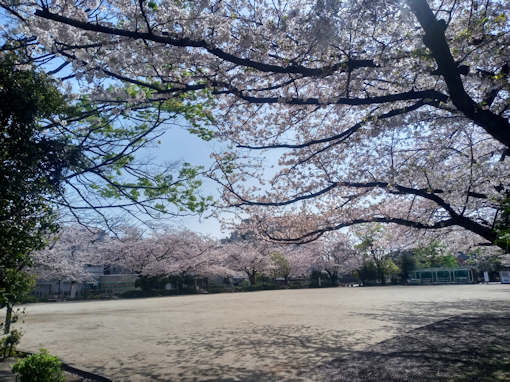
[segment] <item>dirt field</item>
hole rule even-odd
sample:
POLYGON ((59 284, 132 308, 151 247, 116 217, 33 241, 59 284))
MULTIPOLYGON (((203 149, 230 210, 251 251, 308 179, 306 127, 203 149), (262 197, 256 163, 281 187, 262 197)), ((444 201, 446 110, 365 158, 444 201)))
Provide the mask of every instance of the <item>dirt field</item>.
POLYGON ((108 377, 115 381, 295 381, 323 380, 319 366, 335 358, 342 357, 351 352, 369 349, 375 344, 427 324, 459 314, 486 313, 510 313, 510 285, 492 285, 396 286, 380 287, 291 290, 92 302, 36 304, 27 307, 28 314, 22 326, 25 332, 20 349, 33 351, 43 346, 70 364, 108 377))

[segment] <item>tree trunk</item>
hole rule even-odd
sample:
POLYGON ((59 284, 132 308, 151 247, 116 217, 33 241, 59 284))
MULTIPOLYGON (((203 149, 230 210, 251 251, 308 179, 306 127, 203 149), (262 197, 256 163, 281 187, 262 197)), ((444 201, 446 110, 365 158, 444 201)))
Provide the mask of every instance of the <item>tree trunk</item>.
POLYGON ((373 255, 373 259, 376 266, 377 278, 381 285, 385 285, 385 280, 384 273, 382 265, 382 260, 380 261, 374 256, 373 255))
POLYGON ((501 115, 495 114, 489 110, 485 110, 476 103, 469 95, 465 89, 457 64, 452 54, 445 35, 447 25, 444 20, 438 20, 426 0, 406 0, 422 27, 425 34, 423 38, 425 45, 429 48, 441 74, 448 88, 450 99, 457 109, 482 128, 495 139, 502 143, 508 148, 510 147, 510 125, 507 119, 501 115))
POLYGON ((73 299, 76 297, 77 283, 74 281, 72 281, 71 285, 70 294, 70 298, 73 299))
POLYGON ((256 271, 251 271, 253 272, 247 272, 249 280, 250 286, 255 286, 256 282, 256 271))
POLYGON ((378 266, 378 269, 379 279, 381 283, 381 285, 385 285, 386 284, 385 275, 383 270, 382 267, 378 266))
POLYGON ((12 305, 8 304, 6 306, 6 313, 4 325, 4 334, 9 334, 10 330, 11 323, 12 317, 12 305))
POLYGON ((331 285, 333 284, 333 277, 331 272, 327 269, 324 270, 327 272, 329 280, 331 285))

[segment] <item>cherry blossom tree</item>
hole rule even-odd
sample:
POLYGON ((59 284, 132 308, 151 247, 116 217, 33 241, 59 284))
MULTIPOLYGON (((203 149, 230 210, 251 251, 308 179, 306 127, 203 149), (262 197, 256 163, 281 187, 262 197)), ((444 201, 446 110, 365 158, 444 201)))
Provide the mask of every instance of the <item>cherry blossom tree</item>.
POLYGON ((189 231, 164 229, 149 233, 144 233, 132 227, 127 227, 120 239, 109 243, 103 250, 104 259, 107 263, 119 266, 142 276, 162 276, 177 275, 182 276, 189 275, 193 276, 224 275, 230 272, 221 265, 221 261, 218 255, 216 241, 208 237, 189 231))
POLYGON ((351 274, 361 266, 362 262, 362 257, 354 249, 347 235, 343 233, 338 232, 321 239, 312 244, 319 256, 315 258, 314 267, 319 270, 326 272, 332 285, 338 285, 340 276, 351 274))
POLYGON ((124 226, 121 235, 115 238, 100 230, 95 231, 78 226, 70 226, 63 229, 49 247, 34 254, 34 267, 30 270, 38 277, 44 279, 70 280, 74 282, 93 280, 93 275, 88 272, 88 265, 112 266, 121 269, 125 272, 137 274, 146 278, 157 278, 174 276, 183 280, 188 277, 229 276, 235 272, 223 265, 223 252, 216 241, 206 236, 189 231, 164 228, 149 232, 144 231, 133 226, 124 226))
POLYGON ((301 277, 309 273, 317 255, 313 250, 311 245, 280 245, 266 240, 253 230, 253 225, 251 219, 244 219, 238 222, 228 224, 232 231, 229 237, 221 241, 223 245, 220 245, 219 250, 222 260, 226 267, 237 273, 244 273, 248 278, 251 285, 256 284, 257 276, 262 274, 271 275, 275 278, 283 278, 286 285, 291 277, 301 277))
POLYGON ((251 286, 255 285, 258 276, 267 272, 270 270, 271 262, 271 256, 275 251, 272 244, 263 241, 245 240, 238 240, 224 244, 221 248, 221 250, 224 254, 224 263, 227 268, 235 272, 242 273, 247 277, 251 286))
POLYGON ((286 245, 284 246, 274 246, 270 257, 270 261, 268 267, 268 271, 272 274, 274 278, 283 278, 285 285, 289 284, 290 279, 307 277, 312 270, 313 266, 317 260, 318 254, 313 249, 313 245, 286 245))
POLYGON ((289 272, 288 276, 291 277, 297 278, 309 275, 311 271, 313 266, 317 259, 317 253, 314 251, 313 246, 299 245, 293 245, 289 246, 282 247, 282 252, 286 259, 289 265, 289 272))
POLYGON ((215 134, 232 142, 233 149, 217 155, 217 171, 211 176, 225 187, 225 205, 242 208, 259 219, 259 228, 275 240, 302 242, 314 240, 326 232, 361 223, 393 223, 425 230, 458 227, 475 234, 488 244, 497 244, 496 224, 508 184, 508 151, 510 147, 509 105, 509 3, 495 0, 387 0, 256 2, 236 0, 188 2, 166 0, 83 2, 55 0, 2 5, 20 22, 19 33, 36 38, 42 53, 59 55, 71 64, 75 76, 91 85, 93 97, 112 100, 105 77, 148 89, 138 96, 148 100, 171 100, 191 92, 201 100, 214 99, 215 134), (269 177, 264 166, 275 151, 280 157, 279 165, 269 177), (253 178, 263 186, 253 188, 253 178))
POLYGON ((375 266, 376 272, 376 277, 383 286, 386 282, 386 276, 399 272, 399 270, 390 255, 397 253, 403 248, 402 240, 399 240, 400 231, 398 226, 392 225, 389 226, 390 229, 384 229, 380 224, 367 224, 359 227, 356 233, 360 241, 355 247, 363 257, 363 266, 375 266))
POLYGON ((39 251, 34 252, 33 257, 33 266, 30 271, 39 278, 47 280, 69 280, 76 282, 89 281, 93 279, 93 275, 87 271, 87 265, 103 265, 104 261, 102 249, 109 242, 109 238, 104 231, 87 229, 80 226, 69 226, 63 228, 56 236, 51 239, 49 246, 39 251))

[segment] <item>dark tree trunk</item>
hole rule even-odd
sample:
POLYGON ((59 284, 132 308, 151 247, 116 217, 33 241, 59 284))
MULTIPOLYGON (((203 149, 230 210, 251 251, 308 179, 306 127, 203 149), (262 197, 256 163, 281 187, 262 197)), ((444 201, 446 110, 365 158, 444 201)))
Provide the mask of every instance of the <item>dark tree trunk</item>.
POLYGON ((256 271, 248 271, 245 273, 247 273, 249 280, 250 286, 255 286, 256 282, 256 271))
POLYGON ((10 330, 11 323, 12 319, 12 305, 8 304, 6 306, 6 313, 4 325, 4 334, 9 334, 10 330))
POLYGON ((379 280, 381 284, 381 285, 385 285, 386 283, 384 271, 381 265, 379 264, 377 264, 377 271, 379 280))

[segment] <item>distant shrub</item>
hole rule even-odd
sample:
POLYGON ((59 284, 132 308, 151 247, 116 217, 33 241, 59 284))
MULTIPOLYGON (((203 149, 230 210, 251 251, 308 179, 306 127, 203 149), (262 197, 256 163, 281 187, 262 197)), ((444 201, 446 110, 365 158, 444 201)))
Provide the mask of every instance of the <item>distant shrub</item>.
POLYGON ((15 350, 22 336, 22 332, 15 329, 12 330, 6 335, 0 339, 0 350, 2 354, 2 359, 15 355, 15 350))
POLYGON ((155 297, 170 296, 179 295, 198 294, 197 290, 191 288, 186 289, 172 289, 168 290, 164 289, 142 290, 131 290, 123 292, 118 295, 121 298, 140 298, 155 297))
POLYGON ((34 303, 40 302, 41 299, 34 295, 32 294, 28 294, 30 295, 25 296, 22 302, 23 304, 34 303))
POLYGON ((145 292, 147 291, 139 290, 131 290, 120 293, 119 296, 121 298, 137 298, 150 297, 154 294, 150 293, 145 292))
POLYGON ((40 353, 33 354, 25 358, 18 360, 12 367, 13 372, 19 375, 19 382, 64 382, 64 377, 61 368, 61 361, 55 356, 51 355, 44 349, 40 349, 40 353))
POLYGON ((234 289, 231 288, 219 287, 209 287, 207 290, 208 293, 212 294, 217 293, 230 292, 234 289))
POLYGON ((83 297, 83 299, 90 300, 108 300, 113 298, 114 296, 110 293, 104 292, 106 291, 96 290, 91 290, 86 293, 83 297))
POLYGON ((361 281, 362 281, 364 285, 373 285, 377 283, 377 274, 378 276, 376 265, 371 261, 369 261, 364 263, 362 267, 358 270, 359 277, 361 281))
POLYGON ((244 282, 239 286, 234 288, 234 291, 243 292, 253 291, 274 290, 285 289, 289 288, 286 285, 274 283, 269 281, 264 281, 266 282, 258 282, 254 285, 249 285, 249 283, 248 282, 244 283, 244 282))
POLYGON ((288 286, 289 289, 300 289, 309 288, 310 286, 310 282, 308 281, 304 282, 290 282, 288 286))

